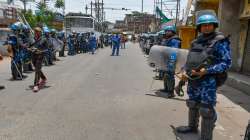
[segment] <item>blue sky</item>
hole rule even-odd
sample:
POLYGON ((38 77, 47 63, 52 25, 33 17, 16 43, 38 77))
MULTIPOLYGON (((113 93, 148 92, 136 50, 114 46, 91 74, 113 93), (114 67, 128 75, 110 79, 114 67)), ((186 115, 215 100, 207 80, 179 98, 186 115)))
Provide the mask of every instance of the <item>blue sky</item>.
MULTIPOLYGON (((114 22, 116 21, 114 20, 121 20, 124 18, 125 14, 131 13, 131 11, 141 11, 141 0, 104 0, 104 7, 119 8, 124 8, 133 9, 130 11, 119 11, 105 10, 106 14, 106 20, 108 20, 114 22)), ((66 6, 66 12, 81 12, 85 13, 85 9, 86 3, 89 7, 91 0, 90 0, 65 0, 66 6)), ((153 7, 154 9, 153 1, 155 0, 144 0, 144 12, 153 13, 153 7)), ((187 0, 181 0, 181 9, 184 9, 187 3, 187 0)), ((34 4, 30 4, 26 7, 29 8, 35 9, 34 6, 34 4)), ((16 4, 21 5, 21 3, 17 0, 16 4)), ((50 3, 51 7, 53 7, 53 2, 50 3)), ((168 13, 164 13, 169 17, 170 18, 169 14, 168 13)), ((168 8, 170 9, 175 8, 170 6, 168 8)), ((0 0, 1 1, 7 1, 5 0, 0 0)), ((87 12, 90 13, 90 10, 87 12)), ((94 0, 92 0, 92 1, 96 1, 94 0)), ((40 0, 35 0, 38 1, 40 0)))

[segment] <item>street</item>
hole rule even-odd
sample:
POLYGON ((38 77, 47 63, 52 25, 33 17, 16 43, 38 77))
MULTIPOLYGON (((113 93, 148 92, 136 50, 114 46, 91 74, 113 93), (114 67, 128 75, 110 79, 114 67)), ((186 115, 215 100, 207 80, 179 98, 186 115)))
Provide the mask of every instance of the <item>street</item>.
MULTIPOLYGON (((10 81, 11 74, 8 59, 0 63, 0 84, 6 86, 5 90, 0 91, 0 140, 198 140, 198 135, 194 134, 188 135, 180 135, 175 133, 174 128, 187 123, 187 109, 185 101, 186 97, 177 97, 173 99, 167 99, 160 93, 156 90, 163 88, 162 81, 151 81, 154 74, 153 69, 148 66, 146 57, 141 51, 138 44, 127 43, 128 48, 121 51, 120 56, 110 56, 111 50, 109 47, 98 50, 96 55, 82 54, 60 58, 61 60, 54 66, 42 68, 44 72, 48 77, 48 82, 46 87, 37 93, 33 93, 30 87, 33 83, 34 73, 28 74, 28 78, 23 81, 10 81)), ((214 140, 243 140, 245 130, 250 114, 250 97, 239 91, 227 86, 223 86, 218 93, 218 103, 216 109, 218 113, 218 119, 214 133, 214 140)))

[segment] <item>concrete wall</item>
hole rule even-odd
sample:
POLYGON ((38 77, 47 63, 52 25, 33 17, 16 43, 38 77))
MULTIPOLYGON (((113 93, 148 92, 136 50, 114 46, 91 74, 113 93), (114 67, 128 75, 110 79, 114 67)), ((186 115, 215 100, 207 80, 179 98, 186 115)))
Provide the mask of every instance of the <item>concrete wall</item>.
POLYGON ((231 47, 232 51, 233 63, 232 70, 236 71, 240 71, 241 67, 241 64, 239 60, 241 57, 241 53, 239 44, 240 40, 241 25, 240 18, 239 18, 243 8, 243 6, 242 6, 244 1, 240 0, 241 1, 235 0, 220 0, 218 16, 220 20, 220 31, 224 33, 226 34, 224 35, 231 35, 231 47))
POLYGON ((240 69, 238 70, 241 70, 243 63, 244 56, 246 44, 248 31, 248 20, 246 19, 242 19, 241 22, 241 27, 239 35, 240 35, 239 42, 239 54, 237 62, 238 62, 239 66, 240 69))
POLYGON ((218 6, 219 1, 218 3, 216 2, 197 2, 196 7, 195 11, 196 10, 197 11, 209 9, 209 10, 213 10, 217 13, 215 14, 218 14, 219 4, 218 6))

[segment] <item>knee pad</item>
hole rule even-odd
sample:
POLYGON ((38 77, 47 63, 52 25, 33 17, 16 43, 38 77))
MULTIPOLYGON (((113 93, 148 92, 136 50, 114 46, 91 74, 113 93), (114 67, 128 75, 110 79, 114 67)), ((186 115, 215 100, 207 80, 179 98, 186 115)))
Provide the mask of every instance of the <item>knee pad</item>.
POLYGON ((186 103, 187 107, 192 108, 198 108, 199 106, 199 102, 192 100, 187 100, 186 103))
POLYGON ((201 107, 199 111, 201 116, 204 118, 208 119, 212 119, 216 120, 216 113, 214 108, 212 107, 201 107))

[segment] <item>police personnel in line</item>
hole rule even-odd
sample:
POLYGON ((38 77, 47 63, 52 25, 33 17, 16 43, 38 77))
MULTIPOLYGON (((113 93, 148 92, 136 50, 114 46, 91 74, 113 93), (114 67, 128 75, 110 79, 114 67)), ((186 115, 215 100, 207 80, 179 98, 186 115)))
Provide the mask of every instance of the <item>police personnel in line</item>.
MULTIPOLYGON (((167 94, 168 97, 171 98, 175 96, 174 94, 175 82, 175 67, 177 58, 177 54, 175 53, 174 53, 170 55, 167 62, 165 62, 167 65, 167 71, 165 72, 160 71, 160 77, 163 76, 164 86, 164 90, 167 94)), ((181 40, 176 34, 176 30, 175 26, 166 26, 164 29, 165 33, 164 38, 162 44, 164 46, 170 47, 173 48, 181 48, 181 40)))
POLYGON ((23 72, 26 73, 24 72, 29 72, 34 71, 33 68, 31 60, 32 58, 31 59, 32 54, 31 53, 28 49, 27 47, 29 47, 33 42, 34 44, 34 40, 31 34, 30 27, 28 25, 24 25, 23 30, 23 42, 28 45, 24 48, 23 49, 23 72))
POLYGON ((111 56, 114 56, 116 53, 116 56, 119 56, 119 51, 120 47, 121 39, 118 33, 117 32, 114 36, 113 34, 112 41, 112 52, 111 56))
POLYGON ((215 31, 218 26, 218 20, 216 16, 208 14, 199 17, 197 21, 197 29, 200 33, 196 40, 193 41, 188 57, 186 65, 186 74, 183 74, 183 80, 188 79, 188 86, 187 91, 189 98, 187 101, 187 105, 189 109, 188 122, 188 126, 182 126, 177 128, 177 132, 182 133, 197 133, 198 131, 199 119, 201 115, 201 136, 200 140, 213 140, 213 132, 217 118, 217 114, 215 109, 216 103, 216 94, 217 88, 225 82, 226 78, 227 70, 230 68, 232 61, 231 57, 230 44, 228 37, 226 37, 221 33, 215 31))
POLYGON ((19 22, 16 22, 10 26, 11 31, 12 29, 13 35, 8 36, 8 43, 11 47, 9 51, 10 52, 12 53, 12 56, 9 57, 13 58, 11 60, 11 68, 12 76, 13 80, 22 80, 24 76, 23 74, 22 55, 22 50, 25 46, 25 43, 24 45, 23 40, 21 35, 21 31, 23 27, 23 23, 19 22))

